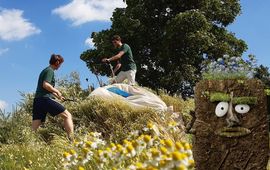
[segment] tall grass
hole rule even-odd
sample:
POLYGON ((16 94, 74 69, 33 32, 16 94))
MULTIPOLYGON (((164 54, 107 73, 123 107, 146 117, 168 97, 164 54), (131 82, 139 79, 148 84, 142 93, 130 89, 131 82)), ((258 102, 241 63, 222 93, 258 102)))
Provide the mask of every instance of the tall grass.
MULTIPOLYGON (((156 126, 159 130, 159 138, 167 139, 173 142, 187 140, 182 124, 184 123, 179 121, 179 117, 175 118, 175 115, 165 112, 157 112, 149 108, 141 109, 134 109, 127 104, 121 101, 104 100, 97 98, 88 98, 89 91, 81 89, 78 80, 78 76, 73 73, 68 80, 60 81, 59 87, 65 96, 65 97, 75 99, 75 102, 63 102, 63 105, 72 113, 75 126, 75 139, 78 141, 82 140, 89 132, 100 132, 102 139, 109 143, 121 143, 129 137, 131 133, 137 131, 141 134, 146 133, 145 126, 151 124, 156 126)), ((62 161, 63 157, 62 154, 74 145, 67 140, 62 124, 62 119, 55 117, 48 117, 44 126, 38 129, 37 133, 33 133, 31 129, 31 114, 32 110, 33 94, 22 94, 22 99, 17 109, 12 112, 9 117, 5 114, 0 115, 0 169, 59 169, 63 168, 62 161)), ((188 119, 188 111, 194 109, 194 104, 193 100, 189 100, 185 101, 177 96, 169 96, 164 91, 160 96, 168 106, 173 105, 175 110, 176 114, 188 119)))

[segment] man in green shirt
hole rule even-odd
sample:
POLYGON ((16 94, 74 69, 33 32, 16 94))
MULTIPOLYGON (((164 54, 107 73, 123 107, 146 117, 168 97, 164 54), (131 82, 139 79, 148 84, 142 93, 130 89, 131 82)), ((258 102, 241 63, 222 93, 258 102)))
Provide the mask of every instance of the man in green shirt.
POLYGON ((108 62, 118 60, 120 60, 121 66, 121 70, 115 79, 115 81, 113 82, 119 83, 123 82, 126 78, 128 84, 133 85, 135 84, 135 80, 136 70, 137 70, 136 66, 131 49, 128 44, 122 43, 121 41, 121 37, 118 35, 114 35, 112 39, 113 46, 117 49, 116 50, 117 54, 109 58, 103 58, 102 61, 104 62, 108 62))
POLYGON ((55 88, 55 83, 54 70, 55 70, 59 69, 64 60, 62 56, 53 54, 50 59, 49 63, 51 64, 41 72, 39 76, 37 88, 33 104, 33 115, 32 128, 35 132, 43 122, 44 123, 46 118, 46 114, 49 113, 53 116, 58 116, 58 115, 62 117, 64 121, 64 127, 68 135, 69 139, 72 139, 71 135, 73 134, 73 124, 72 117, 68 110, 66 110, 64 106, 52 99, 53 96, 57 97, 60 100, 65 100, 60 91, 55 88))

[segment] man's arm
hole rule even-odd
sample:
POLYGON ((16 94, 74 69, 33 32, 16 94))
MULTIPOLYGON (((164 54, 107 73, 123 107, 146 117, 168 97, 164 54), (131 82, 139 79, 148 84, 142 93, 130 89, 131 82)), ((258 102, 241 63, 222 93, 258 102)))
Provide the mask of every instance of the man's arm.
POLYGON ((64 100, 64 98, 60 92, 60 91, 55 88, 49 83, 47 81, 43 81, 43 88, 50 92, 59 99, 62 100, 64 100))
POLYGON ((124 54, 125 52, 124 51, 120 51, 119 53, 115 55, 110 58, 104 58, 103 57, 102 62, 108 62, 120 59, 124 54))
POLYGON ((113 69, 114 75, 121 67, 121 63, 118 61, 116 67, 115 65, 114 71, 113 69))

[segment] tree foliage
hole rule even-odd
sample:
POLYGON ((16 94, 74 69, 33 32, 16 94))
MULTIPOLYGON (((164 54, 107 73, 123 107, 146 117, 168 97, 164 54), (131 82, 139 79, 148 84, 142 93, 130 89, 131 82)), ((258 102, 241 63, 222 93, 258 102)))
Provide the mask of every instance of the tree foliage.
POLYGON ((266 86, 266 88, 268 88, 269 90, 270 86, 270 77, 269 68, 265 66, 261 65, 257 67, 256 68, 255 77, 261 80, 266 86))
POLYGON ((95 49, 89 49, 81 54, 81 59, 85 61, 90 70, 94 72, 94 67, 103 75, 109 75, 109 69, 102 65, 95 65, 90 63, 100 63, 101 58, 113 55, 111 40, 112 35, 118 34, 122 37, 123 41, 131 46, 138 70, 137 71, 136 81, 141 85, 156 89, 161 88, 165 89, 170 92, 184 92, 194 85, 194 83, 200 79, 200 65, 204 58, 220 58, 225 54, 236 57, 241 56, 243 52, 248 48, 243 40, 237 39, 233 33, 229 32, 226 28, 229 24, 233 23, 236 17, 240 14, 241 8, 239 0, 158 0, 126 0, 127 8, 116 8, 111 19, 112 25, 110 29, 92 33, 92 37, 95 45, 95 49))

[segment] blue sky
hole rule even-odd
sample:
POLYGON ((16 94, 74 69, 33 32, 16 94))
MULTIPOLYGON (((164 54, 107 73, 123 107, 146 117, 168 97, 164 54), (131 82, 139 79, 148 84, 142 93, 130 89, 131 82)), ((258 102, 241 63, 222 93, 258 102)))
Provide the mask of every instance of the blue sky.
MULTIPOLYGON (((53 53, 60 54, 66 59, 61 68, 56 73, 57 77, 62 77, 73 71, 80 72, 82 87, 86 89, 87 83, 84 78, 89 78, 91 84, 93 83, 98 86, 95 76, 89 72, 84 62, 79 59, 80 54, 91 46, 89 39, 91 32, 109 28, 111 24, 109 19, 115 7, 122 7, 126 5, 120 0, 65 0, 49 1, 23 0, 0 0, 0 76, 1 80, 0 91, 0 108, 10 111, 13 105, 20 101, 21 98, 19 92, 35 92, 39 72, 48 65, 49 56, 53 53)), ((241 0, 242 9, 242 13, 228 29, 236 34, 237 37, 245 40, 249 47, 248 51, 243 55, 246 56, 251 53, 257 55, 258 63, 270 67, 270 62, 268 52, 270 42, 270 23, 267 18, 270 12, 267 8, 270 6, 270 1, 253 1, 241 0)))

